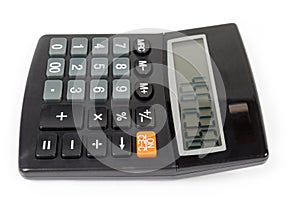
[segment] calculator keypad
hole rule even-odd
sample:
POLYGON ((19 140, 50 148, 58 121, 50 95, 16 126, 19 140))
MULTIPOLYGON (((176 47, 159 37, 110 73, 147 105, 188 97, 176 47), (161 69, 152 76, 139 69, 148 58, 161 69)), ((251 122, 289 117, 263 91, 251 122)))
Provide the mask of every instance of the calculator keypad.
POLYGON ((108 150, 115 158, 132 156, 133 148, 133 143, 132 136, 124 131, 133 128, 153 128, 155 124, 154 110, 148 105, 131 110, 128 105, 130 104, 131 96, 135 93, 137 99, 146 102, 151 99, 154 90, 152 85, 146 80, 132 83, 131 76, 131 62, 138 77, 143 78, 150 77, 152 70, 152 63, 142 56, 149 55, 150 49, 150 44, 148 40, 141 38, 132 41, 132 49, 137 58, 132 61, 130 59, 130 41, 128 37, 114 37, 112 40, 105 37, 95 37, 90 39, 82 37, 75 37, 70 40, 70 49, 67 48, 68 40, 65 38, 54 38, 50 39, 49 56, 46 69, 43 99, 45 104, 41 112, 39 128, 42 132, 38 140, 38 145, 36 151, 36 158, 53 158, 57 157, 58 141, 61 135, 50 131, 64 131, 61 138, 61 157, 64 159, 72 159, 84 156, 82 147, 83 143, 86 148, 86 156, 89 158, 99 158, 107 156, 108 150), (110 136, 110 151, 108 148, 106 130, 112 132, 110 136), (83 135, 79 134, 79 130, 89 131, 91 133, 83 135), (91 55, 88 54, 90 43, 91 55), (107 104, 110 100, 115 103, 107 104), (133 118, 132 119, 132 115, 137 115, 133 118), (135 91, 131 91, 132 87, 135 91), (134 123, 131 122, 135 119, 134 123))

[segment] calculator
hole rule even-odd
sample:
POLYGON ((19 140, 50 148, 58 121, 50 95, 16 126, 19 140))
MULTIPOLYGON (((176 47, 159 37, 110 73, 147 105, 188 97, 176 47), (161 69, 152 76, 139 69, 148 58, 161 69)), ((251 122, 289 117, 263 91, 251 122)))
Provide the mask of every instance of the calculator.
POLYGON ((141 34, 134 33, 116 34, 45 35, 40 38, 34 54, 26 85, 21 118, 19 149, 19 170, 24 177, 32 179, 66 178, 153 178, 182 177, 206 174, 256 165, 264 163, 269 156, 259 101, 253 77, 240 34, 235 23, 173 32, 141 34))

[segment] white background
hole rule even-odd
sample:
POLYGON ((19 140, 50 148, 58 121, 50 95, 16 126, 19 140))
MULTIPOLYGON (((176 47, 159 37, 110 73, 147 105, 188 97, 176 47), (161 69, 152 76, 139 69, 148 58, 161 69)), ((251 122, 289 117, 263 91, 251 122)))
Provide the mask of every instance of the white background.
POLYGON ((2 0, 0 4, 0 107, 1 136, 0 141, 0 199, 10 198, 35 199, 43 200, 56 198, 81 199, 152 199, 251 199, 274 198, 279 197, 287 199, 298 196, 300 168, 299 161, 300 133, 299 129, 300 77, 299 63, 300 53, 300 7, 296 1, 269 1, 255 0, 245 1, 237 0, 215 1, 211 0, 190 2, 173 0, 168 2, 163 0, 133 1, 116 1, 112 0, 100 1, 64 1, 60 0, 42 1, 23 0, 19 1, 10 0, 6 1, 2 0), (265 123, 270 152, 270 157, 266 164, 260 166, 216 174, 172 181, 31 181, 23 179, 18 172, 17 163, 19 125, 24 88, 32 57, 38 40, 43 34, 54 33, 121 33, 135 29, 150 28, 177 30, 187 29, 220 24, 231 22, 238 24, 251 63, 261 102, 265 123))

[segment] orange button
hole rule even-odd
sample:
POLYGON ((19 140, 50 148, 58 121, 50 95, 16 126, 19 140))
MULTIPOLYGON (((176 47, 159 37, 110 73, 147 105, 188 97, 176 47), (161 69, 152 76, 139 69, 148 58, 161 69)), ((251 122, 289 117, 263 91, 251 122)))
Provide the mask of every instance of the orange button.
POLYGON ((136 134, 136 138, 137 156, 140 158, 154 158, 157 156, 156 139, 156 135, 154 132, 150 131, 141 131, 136 134))

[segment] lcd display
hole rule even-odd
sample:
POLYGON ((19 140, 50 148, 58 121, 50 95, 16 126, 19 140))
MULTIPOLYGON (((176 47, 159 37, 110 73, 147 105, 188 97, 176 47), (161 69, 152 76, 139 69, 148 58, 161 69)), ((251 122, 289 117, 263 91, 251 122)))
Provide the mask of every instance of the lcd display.
POLYGON ((209 153, 226 150, 222 123, 221 121, 217 93, 208 48, 204 34, 199 36, 179 38, 168 41, 168 62, 170 68, 169 73, 169 81, 170 85, 172 109, 175 126, 176 135, 178 141, 179 151, 181 155, 185 155, 209 153))

